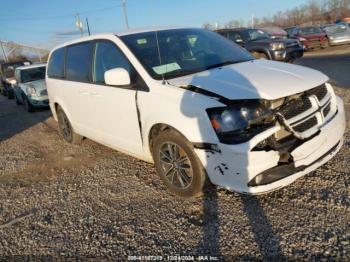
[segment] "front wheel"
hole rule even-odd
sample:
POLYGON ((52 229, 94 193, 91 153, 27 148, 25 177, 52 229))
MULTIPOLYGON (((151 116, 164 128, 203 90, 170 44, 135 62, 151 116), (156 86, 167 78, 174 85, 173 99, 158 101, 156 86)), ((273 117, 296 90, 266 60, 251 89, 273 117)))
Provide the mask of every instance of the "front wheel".
POLYGON ((321 46, 322 49, 328 48, 330 46, 329 41, 328 39, 326 40, 325 41, 321 46))
POLYGON ((24 94, 22 97, 22 98, 24 106, 28 113, 29 112, 33 112, 34 110, 34 108, 28 99, 24 94))
POLYGON ((73 129, 69 120, 63 110, 60 106, 58 106, 57 111, 58 124, 59 128, 60 134, 64 139, 66 141, 69 143, 74 144, 79 144, 82 140, 83 138, 79 135, 75 133, 73 129))
POLYGON ((158 174, 169 190, 179 196, 184 197, 193 197, 201 195, 208 181, 206 172, 194 150, 193 145, 183 136, 174 130, 168 129, 155 138, 153 148, 153 155, 156 169, 158 174))

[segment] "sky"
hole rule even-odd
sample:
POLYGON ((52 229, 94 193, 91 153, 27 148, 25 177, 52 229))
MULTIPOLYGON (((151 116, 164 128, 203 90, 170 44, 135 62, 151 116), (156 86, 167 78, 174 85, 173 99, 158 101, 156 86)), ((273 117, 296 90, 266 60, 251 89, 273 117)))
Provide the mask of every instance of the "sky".
MULTIPOLYGON (((66 41, 79 37, 80 34, 75 24, 76 20, 74 14, 79 13, 86 29, 85 18, 89 19, 91 33, 114 32, 125 30, 125 22, 121 6, 121 0, 1 0, 0 31, 0 40, 11 41, 26 45, 49 49, 66 41)), ((271 16, 278 11, 283 11, 304 4, 308 0, 125 0, 130 28, 139 28, 153 26, 166 26, 170 25, 199 27, 206 22, 223 24, 230 20, 242 20, 248 22, 253 14, 257 17, 271 16)))

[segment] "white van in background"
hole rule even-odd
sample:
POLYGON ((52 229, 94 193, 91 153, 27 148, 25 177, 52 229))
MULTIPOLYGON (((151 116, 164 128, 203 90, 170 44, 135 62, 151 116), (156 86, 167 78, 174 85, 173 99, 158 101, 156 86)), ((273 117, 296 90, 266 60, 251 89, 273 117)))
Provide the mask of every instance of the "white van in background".
POLYGON ((160 177, 170 190, 180 196, 188 197, 200 195, 208 182, 242 193, 253 194, 265 193, 283 187, 330 160, 342 146, 345 127, 343 101, 335 95, 326 75, 308 68, 279 62, 254 59, 249 53, 216 33, 201 29, 185 28, 162 28, 110 34, 93 35, 69 42, 54 49, 50 54, 46 78, 51 110, 58 123, 63 138, 70 143, 79 142, 85 137, 148 162, 153 162, 160 177))

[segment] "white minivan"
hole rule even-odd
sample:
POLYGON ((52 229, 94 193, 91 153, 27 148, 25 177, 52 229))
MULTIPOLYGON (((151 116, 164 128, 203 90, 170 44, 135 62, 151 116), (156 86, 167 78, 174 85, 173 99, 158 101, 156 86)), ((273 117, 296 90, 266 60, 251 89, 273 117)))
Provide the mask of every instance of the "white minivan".
POLYGON ((147 30, 129 31, 116 34, 102 34, 85 37, 64 44, 51 51, 46 76, 46 80, 51 110, 64 139, 71 143, 78 143, 85 137, 148 162, 154 163, 160 177, 172 193, 185 197, 195 196, 202 193, 206 185, 210 183, 238 192, 250 194, 265 193, 287 185, 330 160, 342 146, 345 123, 343 101, 335 95, 327 76, 315 70, 291 64, 255 59, 246 51, 218 34, 203 29, 187 28, 161 28, 147 30))

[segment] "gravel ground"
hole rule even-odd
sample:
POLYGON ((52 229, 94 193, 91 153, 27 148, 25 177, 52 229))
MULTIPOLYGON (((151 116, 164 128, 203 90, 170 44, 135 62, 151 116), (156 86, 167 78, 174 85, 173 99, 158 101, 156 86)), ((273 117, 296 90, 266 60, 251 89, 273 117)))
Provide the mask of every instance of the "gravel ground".
MULTIPOLYGON (((169 194, 159 180, 153 166, 88 140, 80 146, 74 146, 64 143, 57 133, 57 125, 47 110, 29 114, 6 98, 0 96, 0 176, 0 260, 31 258, 73 257, 78 258, 102 258, 127 261, 128 256, 151 255, 170 259, 177 255, 210 255, 220 260, 281 260, 285 259, 326 260, 350 260, 350 179, 349 174, 350 152, 350 134, 348 128, 343 148, 329 163, 285 188, 269 194, 255 197, 241 195, 221 189, 210 189, 203 197, 185 201, 169 194)), ((335 89, 350 106, 350 92, 344 88, 335 89)))

